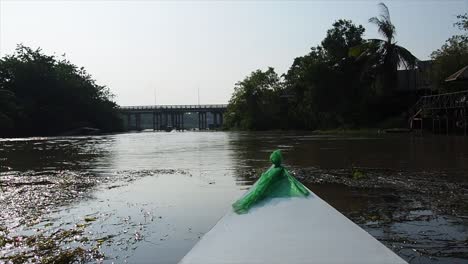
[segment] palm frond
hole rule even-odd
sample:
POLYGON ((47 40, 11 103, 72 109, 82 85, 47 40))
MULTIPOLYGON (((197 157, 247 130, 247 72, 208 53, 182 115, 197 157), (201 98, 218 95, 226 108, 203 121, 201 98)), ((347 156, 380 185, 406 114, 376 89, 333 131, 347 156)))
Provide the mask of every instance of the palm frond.
POLYGON ((399 58, 398 62, 398 66, 403 66, 408 69, 412 69, 415 67, 418 60, 412 53, 405 48, 397 45, 395 45, 395 53, 398 54, 398 58, 399 58))
POLYGON ((394 39, 395 33, 395 28, 393 24, 391 22, 390 16, 388 8, 385 4, 381 3, 380 2, 379 6, 381 10, 381 13, 380 17, 372 17, 369 19, 369 23, 375 24, 378 28, 379 33, 381 34, 390 42, 394 39))
POLYGON ((365 56, 370 54, 371 53, 375 53, 379 51, 382 47, 385 42, 383 40, 377 39, 367 39, 366 42, 360 45, 352 47, 349 49, 348 54, 350 57, 354 57, 358 58, 361 56, 365 56))
POLYGON ((379 27, 380 27, 380 26, 382 22, 378 17, 372 17, 367 21, 370 23, 374 24, 379 27))
POLYGON ((385 21, 391 22, 390 17, 389 9, 388 8, 385 4, 381 2, 380 4, 379 2, 379 5, 381 16, 385 21))

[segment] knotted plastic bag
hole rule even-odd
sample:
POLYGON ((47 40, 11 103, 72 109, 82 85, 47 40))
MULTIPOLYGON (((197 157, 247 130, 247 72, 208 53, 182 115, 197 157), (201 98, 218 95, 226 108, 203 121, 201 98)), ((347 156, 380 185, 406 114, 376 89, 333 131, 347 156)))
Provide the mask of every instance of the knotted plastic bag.
POLYGON ((280 150, 275 150, 270 156, 270 160, 273 164, 267 171, 263 173, 253 186, 238 200, 232 205, 235 212, 239 214, 243 214, 248 212, 250 208, 259 202, 267 198, 284 197, 305 197, 309 195, 309 190, 296 179, 281 165, 282 161, 282 155, 280 150))

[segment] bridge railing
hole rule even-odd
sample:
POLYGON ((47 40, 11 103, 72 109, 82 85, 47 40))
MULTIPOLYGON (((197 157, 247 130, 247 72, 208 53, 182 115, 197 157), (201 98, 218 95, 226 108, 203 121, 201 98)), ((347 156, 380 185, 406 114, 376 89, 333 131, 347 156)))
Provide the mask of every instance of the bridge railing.
POLYGON ((176 109, 196 110, 207 109, 223 109, 227 108, 227 104, 209 104, 205 105, 157 105, 135 106, 122 106, 118 108, 121 110, 130 110, 128 111, 135 110, 155 110, 176 109))

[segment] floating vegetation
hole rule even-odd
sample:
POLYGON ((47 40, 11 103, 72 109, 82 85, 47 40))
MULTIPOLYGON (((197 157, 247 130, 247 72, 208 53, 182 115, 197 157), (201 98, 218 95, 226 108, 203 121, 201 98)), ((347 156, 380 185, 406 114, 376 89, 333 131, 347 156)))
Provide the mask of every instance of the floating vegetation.
POLYGON ((367 178, 367 175, 365 173, 360 170, 356 168, 352 168, 352 172, 351 175, 352 179, 357 180, 359 180, 367 178))
POLYGON ((30 171, 20 172, 14 171, 0 172, 0 185, 4 191, 0 193, 0 256, 0 263, 22 263, 27 262, 50 263, 82 263, 99 261, 105 258, 102 248, 106 246, 118 247, 127 250, 135 247, 128 247, 144 239, 145 235, 145 225, 152 222, 155 217, 150 211, 141 209, 140 214, 133 214, 136 218, 114 219, 111 214, 99 213, 88 214, 81 218, 81 222, 63 222, 59 219, 50 219, 49 215, 60 212, 60 207, 81 200, 91 198, 93 191, 99 188, 111 189, 122 187, 133 181, 146 176, 156 176, 164 174, 188 174, 185 170, 163 169, 159 170, 143 170, 137 171, 129 170, 97 174, 89 172, 79 172, 66 170, 58 171, 44 171, 40 172, 30 171), (116 227, 122 226, 122 231, 115 229, 107 232, 116 232, 111 234, 100 233, 95 230, 101 230, 102 226, 94 230, 92 225, 99 223, 105 225, 101 222, 107 220, 106 224, 116 227), (134 222, 141 218, 143 223, 134 222))
POLYGON ((91 222, 96 221, 96 217, 86 217, 84 218, 85 222, 91 222))
MULTIPOLYGON (((101 259, 104 257, 99 251, 100 244, 97 240, 93 241, 83 238, 85 225, 77 225, 76 228, 68 229, 59 229, 53 232, 41 230, 30 236, 9 236, 7 232, 0 235, 2 253, 0 260, 12 263, 21 263, 33 261, 41 263, 82 263, 101 259), (73 242, 79 245, 73 248, 64 246, 73 242)), ((103 239, 98 240, 103 241, 103 239)))
POLYGON ((429 259, 437 259, 442 258, 449 263, 457 263, 468 257, 468 235, 467 231, 468 217, 468 177, 448 177, 446 172, 406 171, 397 171, 389 169, 354 168, 344 169, 325 170, 312 168, 295 170, 295 176, 305 182, 313 185, 324 184, 332 184, 345 188, 352 193, 353 197, 345 207, 336 207, 343 213, 393 250, 410 262, 414 259, 421 262, 425 262, 429 259))

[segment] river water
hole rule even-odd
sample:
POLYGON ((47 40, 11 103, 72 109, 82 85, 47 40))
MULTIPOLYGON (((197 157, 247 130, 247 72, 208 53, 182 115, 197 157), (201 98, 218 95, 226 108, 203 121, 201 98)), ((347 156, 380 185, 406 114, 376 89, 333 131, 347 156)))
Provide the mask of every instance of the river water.
POLYGON ((463 137, 401 135, 318 135, 302 132, 143 132, 87 137, 9 139, 0 140, 0 182, 2 186, 1 196, 0 233, 6 237, 3 244, 0 236, 1 254, 5 263, 12 256, 23 254, 23 260, 34 258, 38 259, 79 247, 88 248, 87 254, 106 263, 177 263, 190 249, 230 208, 231 203, 252 184, 260 172, 269 166, 268 156, 274 149, 282 149, 285 160, 285 165, 298 173, 298 177, 311 189, 401 256, 412 263, 468 263, 468 206, 463 204, 468 184, 468 139, 463 137), (445 195, 445 189, 436 194, 423 190, 413 198, 411 189, 400 191, 397 183, 390 183, 382 187, 329 181, 356 168, 371 177, 403 179, 405 187, 416 180, 420 183, 436 181, 437 185, 452 186, 449 192, 458 193, 462 206, 448 212, 429 197, 436 195, 440 201, 445 195), (38 234, 43 238, 48 236, 63 243, 44 253, 37 248, 38 234), (72 233, 65 233, 63 241, 56 235, 64 230, 76 230, 72 233), (92 254, 91 249, 99 253, 92 254))

